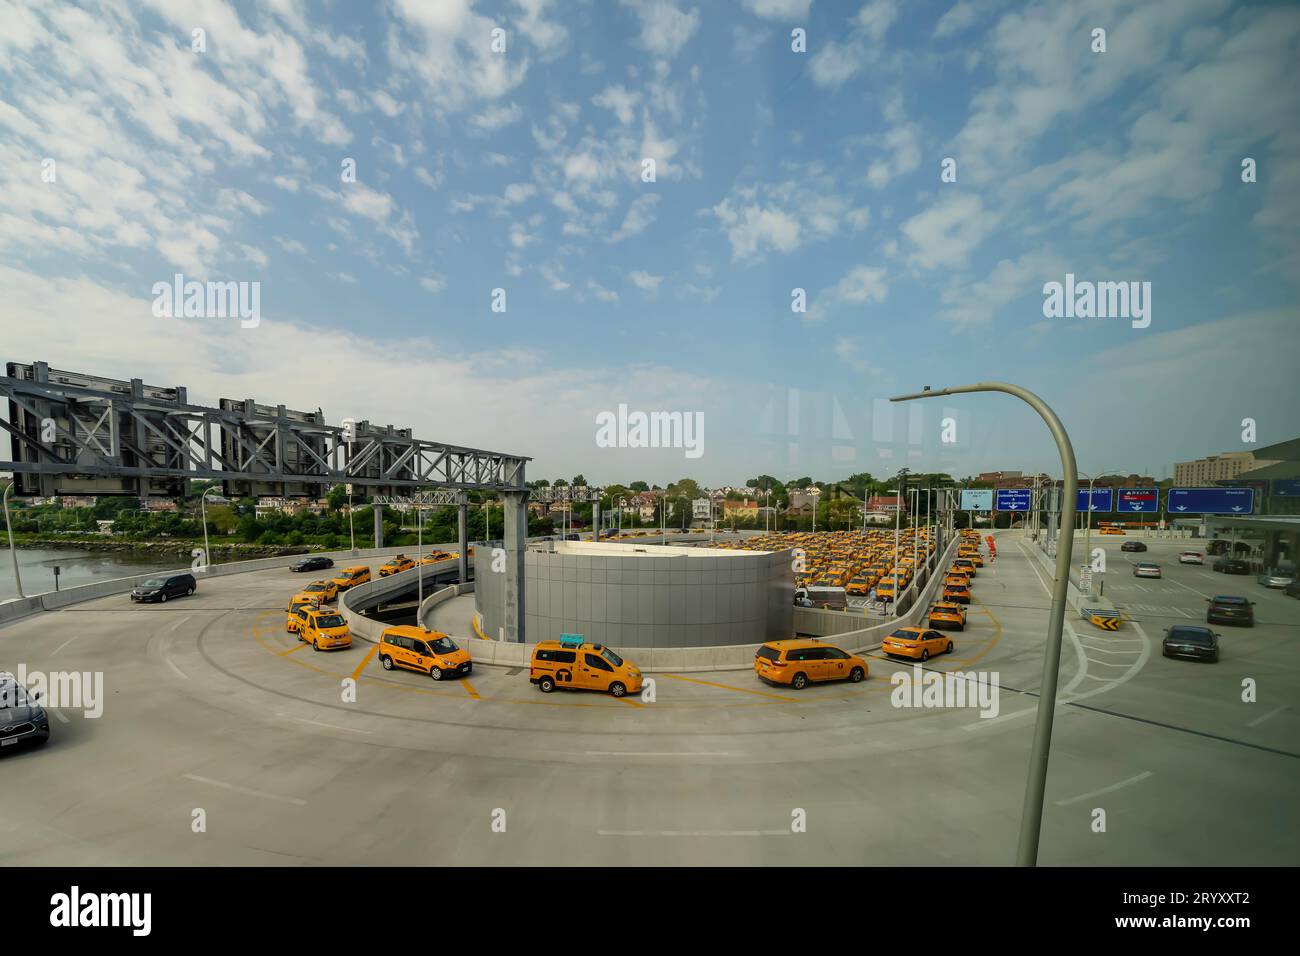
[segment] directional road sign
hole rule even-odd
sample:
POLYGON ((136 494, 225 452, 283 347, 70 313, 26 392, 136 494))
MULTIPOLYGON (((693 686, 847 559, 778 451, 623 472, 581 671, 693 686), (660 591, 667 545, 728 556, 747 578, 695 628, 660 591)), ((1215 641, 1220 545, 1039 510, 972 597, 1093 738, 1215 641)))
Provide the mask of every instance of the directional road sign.
POLYGON ((1116 510, 1121 513, 1158 513, 1159 493, 1158 489, 1151 488, 1147 489, 1117 489, 1118 498, 1116 510))
POLYGON ((1092 508, 1089 507, 1089 490, 1085 488, 1078 488, 1076 508, 1078 512, 1086 512, 1090 510, 1096 512, 1111 512, 1113 508, 1113 489, 1109 487, 1092 488, 1091 500, 1092 508))
POLYGON ((1254 488, 1244 488, 1211 487, 1212 488, 1170 488, 1167 500, 1167 510, 1172 514, 1251 514, 1254 509, 1254 488))
POLYGON ((1024 489, 996 489, 995 494, 995 510, 999 512, 1027 512, 1031 509, 1032 490, 1028 488, 1024 489))
POLYGON ((993 510, 993 489, 974 489, 972 490, 962 490, 960 500, 960 510, 985 512, 993 510))

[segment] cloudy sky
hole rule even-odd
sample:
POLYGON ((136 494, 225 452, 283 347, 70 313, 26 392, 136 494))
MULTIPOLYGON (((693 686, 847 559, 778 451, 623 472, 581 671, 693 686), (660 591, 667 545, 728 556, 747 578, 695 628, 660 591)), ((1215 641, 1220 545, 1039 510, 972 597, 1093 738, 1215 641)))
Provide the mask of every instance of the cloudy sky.
POLYGON ((192 401, 243 398, 414 428, 420 436, 533 456, 532 476, 730 482, 761 472, 831 478, 862 470, 1054 468, 1054 447, 1031 413, 1001 395, 888 406, 887 396, 923 387, 1001 378, 1034 388, 1066 419, 1082 468, 1170 473, 1172 461, 1241 448, 1241 419, 1255 418, 1261 445, 1300 434, 1300 127, 1300 9, 1295 4, 1188 0, 1080 0, 1073 2, 750 0, 386 0, 372 4, 294 0, 71 3, 0 0, 0 306, 5 359, 189 387, 192 401), (595 416, 618 407, 704 413, 704 453, 598 447, 595 416), (152 287, 179 272, 189 279, 260 283, 261 323, 154 315, 152 287), (1045 318, 1043 286, 1070 273, 1079 280, 1151 283, 1151 320, 1045 318), (941 418, 955 419, 957 443, 941 443, 941 418), (505 312, 493 311, 493 289, 505 289, 505 312))

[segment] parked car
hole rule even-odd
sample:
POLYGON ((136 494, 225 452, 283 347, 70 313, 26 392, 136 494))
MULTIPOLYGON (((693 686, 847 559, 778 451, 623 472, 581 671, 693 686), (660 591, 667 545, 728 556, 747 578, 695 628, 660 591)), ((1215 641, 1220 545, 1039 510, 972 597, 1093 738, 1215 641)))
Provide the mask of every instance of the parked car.
POLYGON ((1219 634, 1203 627, 1186 625, 1178 625, 1166 629, 1162 648, 1163 656, 1213 662, 1219 661, 1219 634))
POLYGON ((1121 545, 1121 551, 1126 552, 1145 552, 1149 549, 1143 542, 1136 540, 1128 540, 1121 545))
POLYGON ((132 602, 165 602, 170 598, 193 594, 198 586, 193 574, 182 573, 163 577, 151 578, 136 586, 129 594, 132 602))
POLYGON ((1212 571, 1228 574, 1249 574, 1250 570, 1249 564, 1245 560, 1226 557, 1221 557, 1212 564, 1212 571))
POLYGON ((1253 611, 1254 602, 1242 596, 1222 595, 1207 599, 1208 604, 1207 613, 1207 623, 1218 623, 1237 624, 1253 627, 1254 622, 1253 611))
POLYGON ((1142 562, 1134 565, 1134 577, 1161 578, 1162 574, 1160 566, 1154 563, 1142 562))
POLYGON ((1204 556, 1201 552, 1195 551, 1183 551, 1179 553, 1178 559, 1180 564, 1189 564, 1204 565, 1204 556))
POLYGON ((293 572, 307 572, 326 569, 333 568, 334 562, 330 558, 318 555, 308 557, 296 562, 290 566, 289 570, 293 572))
POLYGON ((1300 598, 1300 578, 1285 587, 1284 592, 1285 595, 1293 597, 1300 598))
POLYGON ((1257 576, 1257 583, 1267 588, 1285 588, 1296 580, 1295 572, 1284 571, 1275 569, 1270 571, 1265 571, 1257 576))

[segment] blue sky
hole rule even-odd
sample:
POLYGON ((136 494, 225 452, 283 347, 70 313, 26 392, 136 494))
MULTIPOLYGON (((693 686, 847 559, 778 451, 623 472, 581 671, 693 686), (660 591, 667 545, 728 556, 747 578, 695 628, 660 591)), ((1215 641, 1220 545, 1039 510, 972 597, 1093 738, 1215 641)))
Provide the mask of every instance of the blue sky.
POLYGON ((1296 283, 1300 270, 1299 7, 1206 0, 1088 0, 1070 3, 585 0, 335 2, 26 4, 0 0, 0 242, 6 358, 188 387, 194 401, 244 397, 413 428, 423 436, 534 456, 536 477, 582 473, 594 481, 695 477, 719 485, 765 471, 784 477, 918 469, 1054 468, 1054 448, 1032 414, 1002 396, 930 401, 912 411, 883 404, 891 393, 999 378, 1037 389, 1066 419, 1082 468, 1167 473, 1175 460, 1242 448, 1240 420, 1256 418, 1261 445, 1300 433, 1296 283), (150 287, 178 271, 190 278, 261 282, 262 324, 154 317, 150 287), (595 415, 618 407, 705 413, 705 454, 597 447, 595 415), (1042 285, 1070 272, 1082 279, 1152 283, 1152 322, 1044 318, 1042 285), (944 414, 958 421, 957 444, 939 443, 944 414), (1258 182, 1241 182, 1242 158, 1256 160, 1258 182), (791 312, 793 288, 806 289, 808 312, 791 312), (806 30, 807 53, 791 51, 791 29, 806 30), (957 182, 940 181, 943 159, 956 159, 957 182), (490 310, 495 288, 506 289, 506 312, 490 310), (1096 27, 1106 29, 1106 53, 1091 51, 1096 27), (56 161, 57 182, 42 181, 42 160, 56 161), (656 160, 656 182, 641 180, 644 158, 656 160), (339 178, 345 159, 356 161, 356 183, 339 178), (492 29, 504 29, 505 53, 491 50, 492 29), (192 50, 192 29, 206 31, 206 51, 192 50))

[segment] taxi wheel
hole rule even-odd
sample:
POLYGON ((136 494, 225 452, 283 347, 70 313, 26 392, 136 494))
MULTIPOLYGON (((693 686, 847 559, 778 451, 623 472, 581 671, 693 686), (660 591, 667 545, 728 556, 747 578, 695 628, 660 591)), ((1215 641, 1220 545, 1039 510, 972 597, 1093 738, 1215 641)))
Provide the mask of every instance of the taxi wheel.
POLYGON ((313 650, 318 653, 321 649, 317 641, 313 640, 312 643, 313 650))
POLYGON ((438 666, 434 665, 430 669, 430 677, 435 681, 441 681, 443 677, 443 672, 438 666))
POLYGON ((954 643, 950 641, 947 645, 946 652, 950 654, 954 652, 954 643))
POLYGON ((550 693, 554 691, 556 687, 555 683, 552 677, 548 676, 544 676, 539 679, 537 687, 544 693, 550 693))
POLYGON ((623 698, 626 694, 626 688, 623 683, 616 681, 609 686, 609 691, 612 696, 616 698, 623 698))
POLYGON ((390 656, 384 655, 380 658, 383 669, 390 671, 393 669, 393 662, 390 656))
POLYGON ((791 685, 794 689, 799 690, 803 689, 807 684, 807 676, 802 672, 800 672, 795 674, 791 681, 791 685))
POLYGON ((923 649, 920 660, 924 662, 928 661, 930 654, 928 649, 923 649))
POLYGON ((159 599, 160 603, 164 603, 169 599, 165 591, 161 593, 161 594, 159 599))
POLYGON ((854 683, 861 682, 865 676, 862 668, 858 667, 854 667, 849 676, 849 680, 854 683))

